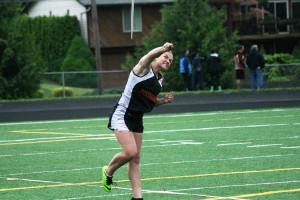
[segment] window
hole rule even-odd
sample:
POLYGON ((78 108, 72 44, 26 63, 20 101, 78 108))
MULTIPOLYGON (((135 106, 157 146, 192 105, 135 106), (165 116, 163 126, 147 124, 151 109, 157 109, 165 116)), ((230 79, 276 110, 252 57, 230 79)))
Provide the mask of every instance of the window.
POLYGON ((292 12, 293 10, 292 14, 294 19, 300 19, 300 11, 299 13, 300 9, 300 0, 292 0, 292 10, 293 8, 292 12))
MULTIPOLYGON (((133 31, 136 32, 141 32, 142 30, 141 7, 135 5, 134 8, 134 12, 133 27, 133 31)), ((130 32, 131 30, 131 6, 124 6, 123 9, 123 31, 126 32, 130 32)))
POLYGON ((269 1, 268 6, 267 8, 264 8, 268 11, 272 14, 273 14, 275 19, 276 19, 275 28, 278 32, 288 32, 288 25, 285 23, 280 23, 282 22, 287 19, 288 19, 288 1, 286 0, 271 0, 273 1, 269 1))
POLYGON ((241 3, 240 6, 240 34, 243 35, 249 35, 257 33, 257 18, 259 18, 258 14, 257 16, 257 11, 256 4, 254 3, 241 3))
MULTIPOLYGON (((300 0, 292 0, 292 18, 295 20, 299 20, 300 20, 300 0)), ((299 21, 298 22, 298 23, 293 24, 293 31, 298 32, 300 32, 300 25, 299 21)))

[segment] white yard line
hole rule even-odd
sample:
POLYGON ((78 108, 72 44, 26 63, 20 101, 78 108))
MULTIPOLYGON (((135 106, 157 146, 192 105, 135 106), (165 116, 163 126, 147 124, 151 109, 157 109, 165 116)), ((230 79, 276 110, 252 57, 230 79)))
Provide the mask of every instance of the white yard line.
POLYGON ((252 148, 265 147, 278 146, 282 146, 282 144, 262 144, 260 145, 256 145, 248 146, 246 147, 252 148))
POLYGON ((253 142, 242 142, 238 143, 229 143, 219 144, 216 146, 226 146, 239 145, 250 144, 253 142))
MULTIPOLYGON (((211 162, 225 161, 240 160, 245 160, 258 159, 273 158, 277 158, 289 156, 299 156, 296 154, 289 154, 285 155, 274 155, 256 156, 252 156, 246 157, 248 156, 240 157, 225 158, 219 159, 200 160, 196 160, 188 161, 189 160, 183 161, 185 160, 173 162, 157 163, 144 163, 146 164, 141 163, 140 165, 141 167, 145 166, 156 165, 168 165, 181 164, 192 163, 211 162)), ((102 166, 98 166, 96 167, 82 168, 68 169, 64 169, 48 171, 38 171, 28 172, 16 173, 5 175, 0 175, 3 176, 16 176, 34 174, 39 174, 54 173, 65 172, 82 171, 93 170, 97 170, 102 168, 102 166)))
MULTIPOLYGON (((98 187, 102 187, 102 186, 94 184, 77 183, 61 182, 45 180, 38 180, 30 179, 16 178, 0 177, 0 179, 5 179, 9 181, 20 181, 31 182, 42 183, 57 184, 61 184, 61 186, 81 186, 98 187)), ((167 194, 183 196, 193 196, 200 197, 215 198, 224 199, 239 200, 243 200, 241 199, 229 197, 224 197, 216 196, 201 194, 194 194, 179 192, 163 190, 142 190, 143 193, 148 193, 167 194)), ((69 200, 93 198, 98 197, 96 198, 101 198, 105 196, 110 196, 112 195, 107 195, 101 196, 103 195, 99 196, 75 197, 67 198, 67 200, 69 200)), ((121 190, 132 191, 132 189, 131 188, 127 188, 115 186, 114 185, 113 189, 117 189, 121 190)), ((124 196, 124 194, 116 194, 113 196, 124 196)))
POLYGON ((179 189, 169 190, 172 191, 178 191, 176 192, 183 191, 197 190, 212 189, 219 189, 226 188, 243 187, 261 186, 264 185, 274 185, 291 184, 296 183, 296 184, 300 183, 300 180, 292 180, 290 181, 282 181, 272 182, 254 183, 243 184, 229 185, 225 185, 213 186, 199 187, 183 189, 179 189))
MULTIPOLYGON (((248 187, 266 185, 276 185, 300 183, 300 180, 291 180, 289 181, 265 182, 261 183, 251 183, 232 185, 226 185, 198 187, 191 188, 164 190, 142 190, 143 193, 149 193, 166 194, 170 195, 187 196, 204 197, 209 198, 226 199, 237 200, 243 200, 239 198, 227 197, 225 197, 194 193, 185 193, 181 191, 185 191, 201 190, 208 189, 221 189, 225 188, 242 187, 248 187)), ((16 178, 0 177, 1 179, 5 179, 11 181, 19 181, 32 182, 43 183, 56 184, 60 184, 63 186, 82 186, 97 187, 101 187, 100 185, 96 184, 75 183, 61 182, 45 180, 38 180, 30 179, 16 178)), ((131 193, 124 193, 122 194, 113 194, 105 195, 91 196, 77 197, 73 197, 61 199, 55 199, 58 200, 77 200, 84 199, 99 198, 103 198, 111 196, 120 196, 131 195, 131 193)), ((124 190, 129 191, 131 191, 131 188, 120 187, 114 186, 114 189, 124 190)))
POLYGON ((237 126, 229 126, 211 127, 196 128, 188 129, 182 129, 166 130, 148 131, 143 132, 146 134, 160 133, 164 133, 173 132, 171 133, 177 132, 181 132, 198 131, 216 130, 223 129, 231 129, 248 128, 257 128, 266 127, 283 126, 289 126, 292 124, 261 124, 257 125, 253 125, 237 126))
MULTIPOLYGON (((171 118, 182 117, 204 116, 210 115, 227 114, 232 114, 255 113, 274 112, 283 112, 289 110, 300 110, 300 109, 294 108, 292 109, 279 109, 259 110, 254 110, 234 111, 220 111, 216 112, 198 113, 192 113, 172 114, 167 114, 151 115, 147 115, 143 117, 146 118, 156 118, 159 116, 167 117, 171 118)), ((80 119, 60 120, 51 120, 39 121, 19 122, 4 123, 0 123, 0 126, 6 126, 23 125, 40 124, 59 123, 67 123, 91 121, 106 121, 109 119, 107 118, 91 118, 87 119, 80 119)))
MULTIPOLYGON (((212 127, 208 127, 189 129, 181 129, 167 130, 147 131, 143 132, 146 134, 163 133, 183 132, 194 131, 205 131, 210 130, 229 129, 249 128, 272 127, 277 126, 289 126, 294 124, 263 124, 261 125, 255 125, 235 126, 230 126, 212 127)), ((58 137, 38 138, 23 139, 13 140, 1 140, 0 143, 5 144, 5 143, 14 142, 22 142, 33 141, 46 140, 65 139, 84 138, 90 138, 95 137, 92 139, 106 139, 102 137, 105 136, 111 135, 111 137, 106 138, 109 139, 114 139, 113 134, 100 134, 98 135, 94 134, 91 136, 92 135, 80 136, 72 136, 58 137)), ((293 138, 298 137, 300 136, 296 136, 294 137, 290 137, 293 138)))
POLYGON ((290 149, 296 149, 300 148, 300 146, 291 146, 289 147, 281 147, 279 148, 290 149))

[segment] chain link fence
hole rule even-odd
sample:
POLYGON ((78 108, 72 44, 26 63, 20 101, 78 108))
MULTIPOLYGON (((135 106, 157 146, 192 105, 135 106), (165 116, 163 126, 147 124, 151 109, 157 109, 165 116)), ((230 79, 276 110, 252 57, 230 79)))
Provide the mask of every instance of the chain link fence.
POLYGON ((110 71, 91 71, 69 72, 50 72, 44 73, 44 77, 42 87, 41 87, 46 97, 50 97, 52 96, 56 97, 77 96, 90 96, 102 94, 112 94, 121 93, 126 83, 128 76, 128 72, 121 70, 112 70, 110 71))
MULTIPOLYGON (((42 89, 45 97, 55 97, 78 96, 95 96, 101 94, 121 94, 126 84, 129 72, 121 70, 111 70, 109 71, 91 71, 83 72, 85 71, 77 72, 48 72, 44 74, 44 81, 42 85, 42 89)), ((266 64, 263 74, 264 74, 264 88, 277 88, 300 87, 300 63, 292 63, 288 64, 266 64)), ((249 71, 247 68, 246 71, 246 89, 249 85, 249 71)))

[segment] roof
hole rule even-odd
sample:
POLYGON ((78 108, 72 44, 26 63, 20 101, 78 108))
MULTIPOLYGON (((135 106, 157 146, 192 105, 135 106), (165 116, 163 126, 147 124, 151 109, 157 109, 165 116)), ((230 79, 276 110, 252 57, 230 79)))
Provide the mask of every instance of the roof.
MULTIPOLYGON (((96 0, 96 4, 99 5, 118 5, 131 4, 132 2, 132 0, 96 0)), ((134 0, 134 3, 137 4, 159 4, 168 3, 172 3, 175 1, 173 0, 134 0)), ((91 0, 78 0, 80 3, 86 6, 92 5, 91 4, 91 0)))

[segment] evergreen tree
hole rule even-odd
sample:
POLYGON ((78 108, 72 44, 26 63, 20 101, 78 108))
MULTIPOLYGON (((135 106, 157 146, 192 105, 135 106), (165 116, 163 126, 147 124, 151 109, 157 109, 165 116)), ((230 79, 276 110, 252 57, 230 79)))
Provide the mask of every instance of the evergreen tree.
POLYGON ((295 46, 292 52, 292 55, 295 57, 293 58, 300 59, 300 52, 299 48, 296 47, 298 46, 295 46))
POLYGON ((71 16, 65 15, 67 16, 39 16, 31 19, 27 22, 31 24, 31 29, 27 31, 29 31, 34 35, 34 39, 36 43, 40 48, 42 57, 45 62, 46 66, 46 71, 51 72, 55 72, 60 71, 60 68, 65 57, 72 40, 75 35, 80 35, 80 27, 79 22, 76 16, 71 16))
MULTIPOLYGON (((63 62, 61 69, 61 71, 67 72, 70 71, 95 71, 95 58, 93 54, 81 36, 76 35, 73 39, 67 53, 67 55, 63 62)), ((94 74, 79 74, 75 75, 69 75, 67 81, 68 81, 68 85, 74 86, 87 87, 96 87, 96 75, 94 74)))
POLYGON ((37 46, 34 44, 32 36, 27 30, 26 23, 27 17, 19 15, 19 4, 9 3, 0 3, 1 13, 4 11, 5 15, 0 17, 1 21, 0 30, 0 44, 1 48, 0 55, 0 99, 32 98, 40 87, 43 64, 37 46))
POLYGON ((190 52, 197 52, 201 54, 201 56, 208 57, 212 48, 217 49, 222 62, 222 72, 226 72, 221 79, 223 87, 229 87, 234 85, 233 66, 232 58, 236 48, 237 40, 236 33, 234 32, 230 39, 227 38, 224 26, 226 18, 225 13, 225 8, 219 10, 211 5, 205 0, 201 1, 197 0, 177 0, 171 5, 163 7, 161 11, 163 16, 162 21, 155 24, 151 30, 149 35, 143 39, 143 47, 137 49, 134 55, 128 55, 126 65, 124 68, 131 69, 141 56, 153 48, 161 45, 166 41, 174 43, 174 51, 173 49, 174 60, 169 70, 165 73, 166 81, 164 84, 164 90, 183 90, 183 85, 182 78, 179 73, 179 57, 182 51, 186 48, 190 49, 190 52))

